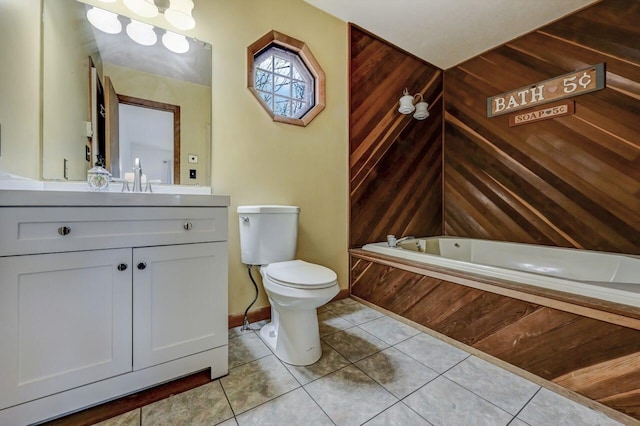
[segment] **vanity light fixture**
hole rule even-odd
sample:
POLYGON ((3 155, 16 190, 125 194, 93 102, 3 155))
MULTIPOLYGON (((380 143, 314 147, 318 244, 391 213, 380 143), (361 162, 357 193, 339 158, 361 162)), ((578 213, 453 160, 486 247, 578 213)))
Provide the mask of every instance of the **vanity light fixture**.
MULTIPOLYGON (((119 34, 122 30, 122 24, 117 14, 95 7, 93 7, 86 12, 88 21, 96 28, 106 33, 113 34, 119 34)), ((151 46, 156 44, 158 36, 153 26, 130 18, 130 23, 126 25, 126 34, 135 42, 144 46, 151 46)), ((188 52, 190 48, 189 42, 185 36, 168 30, 166 30, 162 37, 162 44, 169 50, 175 53, 180 54, 188 52)))
POLYGON ((140 16, 148 18, 152 18, 158 15, 159 11, 153 0, 123 0, 123 2, 128 9, 140 16))
POLYGON ((180 54, 185 53, 189 51, 189 43, 187 39, 184 35, 178 34, 170 31, 166 31, 166 33, 162 37, 162 42, 164 46, 172 52, 180 54))
POLYGON ((92 25, 99 30, 109 34, 116 34, 120 33, 122 29, 122 25, 120 22, 116 13, 111 12, 94 7, 90 8, 86 14, 87 18, 92 25))
POLYGON ((170 8, 164 12, 165 17, 168 22, 175 27, 182 30, 189 30, 195 28, 195 21, 192 15, 192 11, 194 7, 194 4, 192 0, 170 0, 170 8))
POLYGON ((126 30, 127 35, 134 41, 139 44, 146 46, 154 45, 157 41, 157 36, 154 30, 152 25, 144 23, 131 19, 131 22, 127 25, 126 30))
POLYGON ((423 120, 429 117, 428 107, 429 105, 423 98, 422 94, 418 93, 414 95, 410 95, 408 90, 406 87, 403 92, 403 96, 399 99, 399 107, 398 111, 403 114, 407 115, 414 112, 413 117, 418 120, 423 120), (414 104, 415 99, 419 99, 419 102, 414 104))
POLYGON ((166 20, 177 29, 184 30, 189 30, 195 28, 195 21, 192 15, 192 11, 194 4, 192 0, 123 0, 125 6, 135 13, 146 18, 152 18, 156 16, 160 13, 164 14, 166 20))

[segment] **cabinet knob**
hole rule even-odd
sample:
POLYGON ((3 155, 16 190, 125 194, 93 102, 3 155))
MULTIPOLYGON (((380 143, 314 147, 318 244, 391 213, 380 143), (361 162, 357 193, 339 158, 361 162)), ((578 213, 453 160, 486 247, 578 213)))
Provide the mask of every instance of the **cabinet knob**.
POLYGON ((128 265, 126 263, 122 263, 117 266, 118 271, 125 271, 127 269, 128 265))
POLYGON ((147 266, 148 265, 144 262, 140 262, 139 264, 138 262, 137 268, 140 270, 144 270, 147 266))
POLYGON ((57 231, 59 235, 65 236, 71 233, 71 228, 67 226, 60 226, 57 231))
POLYGON ((185 222, 183 226, 185 230, 191 230, 192 228, 192 223, 190 222, 185 222))

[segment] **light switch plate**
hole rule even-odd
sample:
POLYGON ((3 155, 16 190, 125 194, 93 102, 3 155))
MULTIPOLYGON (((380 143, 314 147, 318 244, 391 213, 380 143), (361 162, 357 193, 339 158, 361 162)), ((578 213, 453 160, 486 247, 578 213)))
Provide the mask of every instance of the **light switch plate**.
POLYGON ((188 157, 188 162, 193 164, 197 164, 198 162, 198 156, 193 154, 189 154, 188 157))

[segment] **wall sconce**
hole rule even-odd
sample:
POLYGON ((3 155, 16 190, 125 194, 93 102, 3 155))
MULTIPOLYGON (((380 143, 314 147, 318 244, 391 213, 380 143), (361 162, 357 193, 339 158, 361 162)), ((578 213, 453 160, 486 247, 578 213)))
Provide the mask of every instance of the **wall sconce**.
POLYGON ((408 115, 415 111, 413 117, 418 120, 422 120, 426 119, 429 115, 428 108, 429 104, 424 100, 422 94, 418 93, 414 95, 410 95, 408 90, 406 87, 403 92, 403 96, 399 99, 399 107, 398 111, 403 114, 408 115), (414 102, 417 98, 419 100, 415 105, 414 102))

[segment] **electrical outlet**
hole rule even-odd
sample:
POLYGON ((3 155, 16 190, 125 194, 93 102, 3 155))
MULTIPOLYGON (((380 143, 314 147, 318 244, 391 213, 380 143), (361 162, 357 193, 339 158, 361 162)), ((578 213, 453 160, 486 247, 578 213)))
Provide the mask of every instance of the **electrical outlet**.
POLYGON ((190 169, 189 171, 189 175, 190 179, 196 179, 196 169, 190 169))
POLYGON ((189 154, 188 157, 188 162, 193 164, 197 164, 198 162, 198 156, 193 154, 189 154))
POLYGON ((69 161, 66 159, 64 159, 64 164, 63 175, 64 179, 68 180, 68 165, 69 161))

